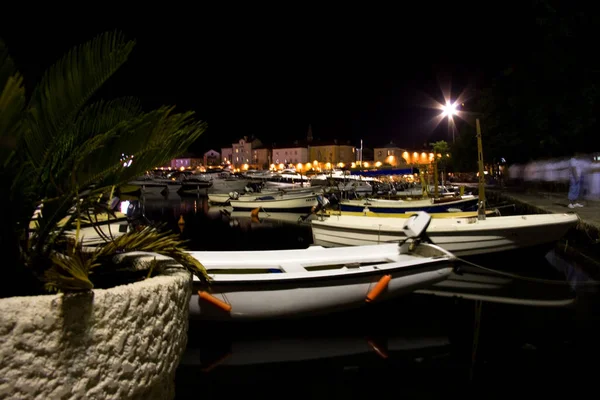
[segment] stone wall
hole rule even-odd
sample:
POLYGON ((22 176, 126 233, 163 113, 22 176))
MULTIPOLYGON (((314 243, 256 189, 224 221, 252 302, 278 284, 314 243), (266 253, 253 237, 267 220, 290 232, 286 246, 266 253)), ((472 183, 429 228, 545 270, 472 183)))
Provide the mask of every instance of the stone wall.
POLYGON ((132 398, 149 399, 174 397, 174 374, 187 342, 188 304, 191 293, 191 275, 180 268, 171 268, 163 275, 132 284, 75 295, 49 295, 0 299, 0 398, 21 399, 128 399, 132 398))

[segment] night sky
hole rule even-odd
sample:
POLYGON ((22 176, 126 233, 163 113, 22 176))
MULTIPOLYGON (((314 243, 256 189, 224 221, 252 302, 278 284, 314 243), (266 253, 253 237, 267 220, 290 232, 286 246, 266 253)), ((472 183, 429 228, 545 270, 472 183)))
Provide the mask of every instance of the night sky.
POLYGON ((271 10, 272 16, 254 8, 250 16, 238 9, 235 15, 203 13, 193 9, 185 20, 165 17, 166 22, 146 17, 109 22, 36 23, 35 28, 21 23, 5 24, 0 29, 0 35, 29 83, 36 81, 44 69, 73 45, 86 41, 104 30, 118 29, 138 41, 130 60, 103 88, 101 94, 106 97, 133 95, 139 97, 148 108, 173 103, 181 110, 195 110, 198 118, 208 121, 209 129, 191 150, 199 153, 214 148, 218 150, 245 135, 254 135, 266 144, 287 142, 304 138, 310 122, 315 138, 349 140, 357 146, 362 138, 366 147, 380 146, 391 141, 409 148, 418 148, 433 140, 449 138, 447 124, 442 124, 435 129, 428 121, 439 112, 427 108, 428 99, 443 100, 441 89, 451 85, 453 96, 487 84, 495 74, 518 60, 529 44, 528 28, 534 23, 529 11, 506 6, 499 10, 480 2, 454 11, 451 16, 443 9, 436 17, 429 14, 434 5, 424 5, 424 9, 410 10, 399 3, 394 8, 375 10, 363 15, 360 9, 320 11, 308 9, 271 10))

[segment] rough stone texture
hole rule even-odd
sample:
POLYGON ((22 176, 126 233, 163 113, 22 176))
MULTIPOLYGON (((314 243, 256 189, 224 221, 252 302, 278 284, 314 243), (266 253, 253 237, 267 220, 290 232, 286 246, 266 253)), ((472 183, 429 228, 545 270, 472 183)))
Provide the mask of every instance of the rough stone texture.
POLYGON ((191 274, 179 268, 169 268, 163 275, 132 284, 75 295, 48 295, 0 299, 0 398, 21 399, 149 399, 174 397, 174 373, 187 343, 188 307, 191 291, 191 274))

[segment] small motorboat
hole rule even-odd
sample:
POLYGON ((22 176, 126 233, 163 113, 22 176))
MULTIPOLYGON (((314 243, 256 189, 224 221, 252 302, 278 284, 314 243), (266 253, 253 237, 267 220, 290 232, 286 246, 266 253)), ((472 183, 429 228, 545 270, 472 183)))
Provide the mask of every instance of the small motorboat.
POLYGON ((398 200, 376 199, 371 198, 355 200, 344 200, 339 202, 340 211, 362 212, 366 212, 370 211, 380 213, 401 213, 421 211, 432 213, 450 212, 454 210, 467 211, 476 207, 478 203, 478 197, 471 195, 465 195, 453 197, 445 197, 437 199, 413 200, 398 200))
POLYGON ((208 284, 194 277, 194 290, 190 302, 190 318, 221 320, 288 318, 303 317, 329 313, 357 307, 407 294, 447 279, 453 270, 456 259, 452 254, 441 248, 423 241, 422 236, 431 220, 429 215, 423 213, 404 220, 407 237, 398 243, 391 244, 328 249, 318 246, 313 246, 306 249, 255 251, 189 251, 190 255, 202 263, 211 279, 208 284))
POLYGON ((310 194, 306 195, 294 195, 290 198, 288 195, 280 196, 265 195, 251 199, 245 200, 240 199, 236 200, 230 200, 230 205, 237 211, 250 211, 258 208, 264 211, 271 212, 306 212, 310 211, 320 203, 317 199, 318 194, 310 194))
MULTIPOLYGON (((552 245, 579 223, 577 214, 565 213, 563 214, 543 214, 504 216, 497 216, 481 220, 476 217, 466 218, 434 218, 426 231, 432 242, 460 257, 486 254, 539 246, 552 245)), ((337 216, 332 215, 328 218, 311 220, 314 243, 325 247, 381 244, 395 242, 405 237, 404 219, 341 215, 337 216)))

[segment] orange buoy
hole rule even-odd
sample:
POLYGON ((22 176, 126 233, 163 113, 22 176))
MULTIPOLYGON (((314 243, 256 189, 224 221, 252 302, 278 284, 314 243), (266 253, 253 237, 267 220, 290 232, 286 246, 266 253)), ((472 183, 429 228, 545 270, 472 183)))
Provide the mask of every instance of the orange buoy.
POLYGON ((198 294, 200 298, 205 300, 222 309, 227 312, 231 311, 232 307, 232 306, 220 300, 215 297, 204 291, 198 291, 198 294))
POLYGON ((389 283, 392 277, 391 275, 384 275, 378 282, 375 286, 368 294, 365 300, 367 302, 371 302, 375 300, 382 292, 387 286, 389 283))
POLYGON ((384 349, 372 340, 368 339, 367 341, 372 350, 376 353, 381 357, 385 359, 387 359, 389 356, 386 350, 384 349))
POLYGON ((178 221, 178 225, 184 225, 185 223, 183 216, 184 215, 180 215, 180 217, 178 221))

